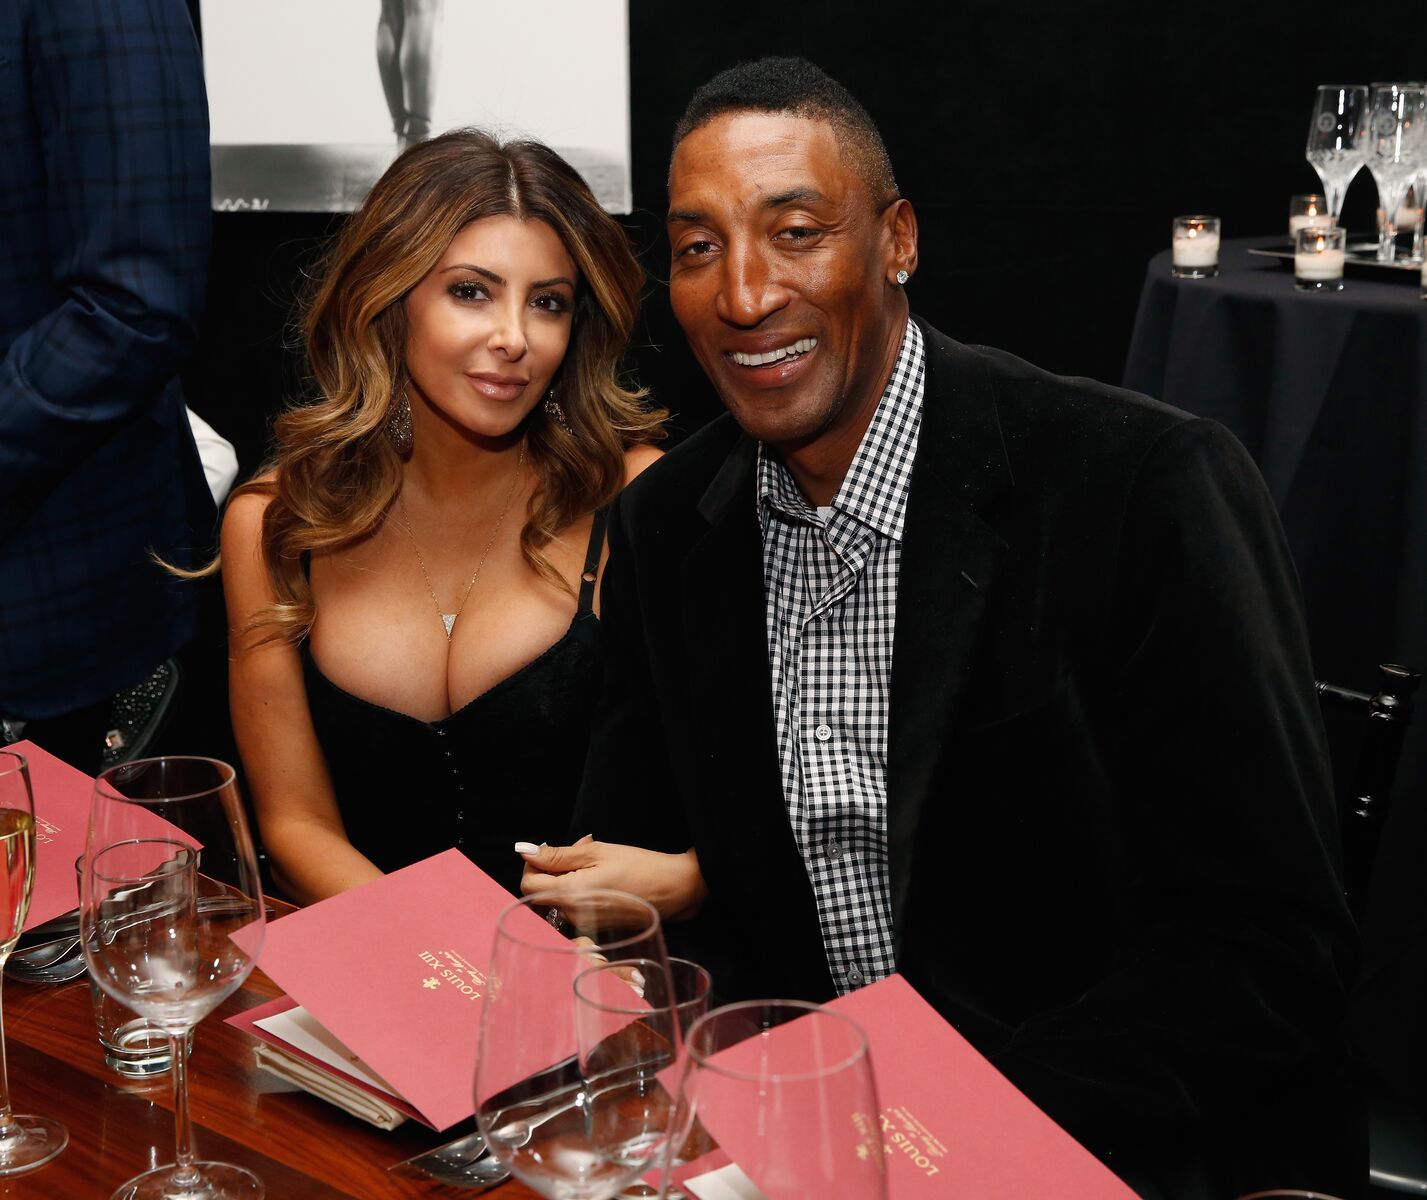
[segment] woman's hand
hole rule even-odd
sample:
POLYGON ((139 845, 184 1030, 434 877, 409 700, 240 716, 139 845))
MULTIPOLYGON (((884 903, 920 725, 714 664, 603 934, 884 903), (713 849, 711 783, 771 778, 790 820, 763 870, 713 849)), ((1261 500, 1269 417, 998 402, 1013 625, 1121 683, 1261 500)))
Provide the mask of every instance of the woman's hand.
POLYGON ((521 883, 522 893, 548 892, 556 894, 583 888, 610 888, 635 894, 653 905, 663 919, 676 921, 694 916, 702 905, 708 892, 694 849, 672 855, 633 846, 595 841, 588 836, 569 846, 534 846, 529 843, 517 843, 516 849, 527 862, 521 883))

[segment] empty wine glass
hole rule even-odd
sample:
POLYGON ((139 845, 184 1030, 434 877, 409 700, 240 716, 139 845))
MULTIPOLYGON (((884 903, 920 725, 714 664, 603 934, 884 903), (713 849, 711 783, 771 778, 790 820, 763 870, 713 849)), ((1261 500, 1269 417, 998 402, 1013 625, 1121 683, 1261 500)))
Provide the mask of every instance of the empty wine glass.
POLYGON ((1399 210, 1407 192, 1423 161, 1424 137, 1427 133, 1427 89, 1403 84, 1380 84, 1372 88, 1368 164, 1378 190, 1381 217, 1377 258, 1383 262, 1393 262, 1399 210))
MULTIPOLYGON (((687 959, 669 957, 669 978, 673 990, 666 1003, 658 988, 643 988, 638 1007, 624 1007, 626 1020, 639 1015, 644 1006, 652 1005, 661 1010, 668 1006, 673 1012, 681 1040, 685 1039, 694 1022, 707 1013, 712 980, 706 969, 687 959)), ((621 1200, 648 1200, 654 1196, 666 1200, 685 1200, 685 1193, 671 1183, 670 1172, 706 1152, 712 1146, 701 1129, 695 1129, 672 1141, 660 1164, 661 1176, 658 1186, 641 1179, 626 1185, 618 1194, 621 1200)), ((620 964, 588 969, 577 979, 576 991, 582 999, 593 990, 593 985, 608 986, 598 973, 614 971, 623 980, 628 967, 620 964)), ((658 978, 657 966, 631 964, 640 973, 640 977, 658 978)), ((618 990, 611 988, 616 1000, 607 1007, 619 1013, 618 990)), ((654 1095, 664 1104, 669 1099, 661 1087, 654 1095)))
POLYGON ((1367 159, 1368 110, 1369 92, 1364 85, 1322 85, 1317 88, 1306 148, 1306 158, 1319 175, 1333 220, 1337 222, 1348 186, 1367 159))
POLYGON ((800 1200, 812 1196, 836 1196, 843 1200, 886 1200, 887 1189, 879 1106, 866 1036, 855 1022, 829 1009, 798 1001, 753 1001, 718 1008, 696 1022, 688 1033, 686 1065, 679 1112, 680 1132, 697 1121, 769 1200, 800 1200))
POLYGON ((264 1185, 248 1170, 231 1164, 195 1161, 189 1112, 185 1042, 194 1026, 246 981, 261 946, 265 917, 255 853, 232 767, 212 759, 171 757, 142 760, 108 769, 95 780, 84 863, 80 915, 82 948, 93 979, 110 996, 168 1032, 172 1048, 177 1161, 133 1177, 113 1194, 116 1200, 261 1200, 264 1185))
MULTIPOLYGON (((34 878, 36 841, 33 799, 25 757, 12 751, 0 751, 0 981, 5 963, 22 932, 29 909, 34 878)), ((0 1178, 32 1171, 57 1157, 67 1146, 69 1133, 62 1123, 47 1117, 13 1114, 10 1101, 4 1043, 3 1016, 0 1012, 0 1178)))
POLYGON ((481 1016, 474 1087, 477 1122, 493 1154, 530 1187, 553 1200, 605 1200, 658 1164, 669 1135, 673 1106, 656 1078, 679 1061, 681 1041, 675 1012, 671 1009, 668 964, 657 912, 645 902, 624 893, 594 889, 559 900, 559 912, 579 936, 575 941, 558 936, 540 915, 555 902, 550 894, 536 894, 508 907, 499 917, 490 966, 490 988, 481 1016))

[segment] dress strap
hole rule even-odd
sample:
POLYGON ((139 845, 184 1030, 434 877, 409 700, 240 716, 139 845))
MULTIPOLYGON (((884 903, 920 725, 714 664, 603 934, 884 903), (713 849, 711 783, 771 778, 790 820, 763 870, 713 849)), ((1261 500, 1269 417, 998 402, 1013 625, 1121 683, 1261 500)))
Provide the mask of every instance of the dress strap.
POLYGON ((608 509, 603 507, 596 510, 593 520, 589 544, 582 574, 582 581, 578 601, 578 612, 582 613, 591 611, 600 560, 603 548, 608 509))

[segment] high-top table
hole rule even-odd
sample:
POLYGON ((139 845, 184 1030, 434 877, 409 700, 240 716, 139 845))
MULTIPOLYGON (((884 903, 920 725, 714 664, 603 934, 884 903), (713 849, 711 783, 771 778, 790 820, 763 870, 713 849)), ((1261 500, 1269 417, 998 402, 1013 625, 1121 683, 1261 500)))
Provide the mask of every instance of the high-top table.
MULTIPOLYGON (((282 1082, 254 1066, 253 1038, 224 1023, 224 1018, 280 994, 278 988, 256 971, 247 985, 199 1025, 190 1062, 190 1102, 197 1156, 244 1165, 264 1180, 268 1200, 372 1200, 468 1196, 473 1194, 429 1181, 409 1181, 387 1175, 387 1167, 448 1139, 411 1120, 392 1132, 380 1131, 282 1082)), ((70 1144, 58 1159, 32 1173, 0 1183, 0 1197, 27 1200, 106 1200, 120 1184, 150 1166, 173 1161, 174 1129, 170 1075, 138 1083, 125 1080, 105 1066, 96 1035, 88 982, 83 979, 59 986, 41 986, 5 979, 3 1000, 10 1086, 15 1109, 60 1118, 70 1129, 70 1144)), ((536 1193, 512 1181, 484 1194, 495 1200, 533 1200, 536 1193)))
MULTIPOLYGON (((1317 676, 1333 683, 1376 692, 1375 664, 1395 660, 1427 671, 1427 303, 1419 298, 1418 275, 1349 272, 1341 293, 1298 293, 1289 267, 1248 253, 1248 247, 1276 241, 1267 237, 1225 242, 1217 279, 1174 280, 1168 250, 1149 262, 1125 372, 1124 385, 1230 427, 1256 459, 1276 503, 1301 580, 1317 676)), ((1358 1040, 1385 1078, 1427 1100, 1427 834, 1427 695, 1420 695, 1398 774, 1394 805, 1385 826, 1364 929, 1365 954, 1356 1001, 1358 1040)), ((1359 731, 1329 717, 1339 779, 1351 776, 1359 731)))

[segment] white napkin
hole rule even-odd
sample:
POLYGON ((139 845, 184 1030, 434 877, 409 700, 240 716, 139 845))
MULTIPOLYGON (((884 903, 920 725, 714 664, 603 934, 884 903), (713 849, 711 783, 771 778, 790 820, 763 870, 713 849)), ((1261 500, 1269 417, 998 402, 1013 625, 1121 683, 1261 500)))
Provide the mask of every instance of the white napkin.
POLYGON ((348 1083, 338 1076, 317 1067, 266 1042, 259 1042, 255 1052, 257 1064, 280 1078, 364 1121, 384 1130, 393 1130, 407 1119, 406 1115, 368 1092, 348 1083))

